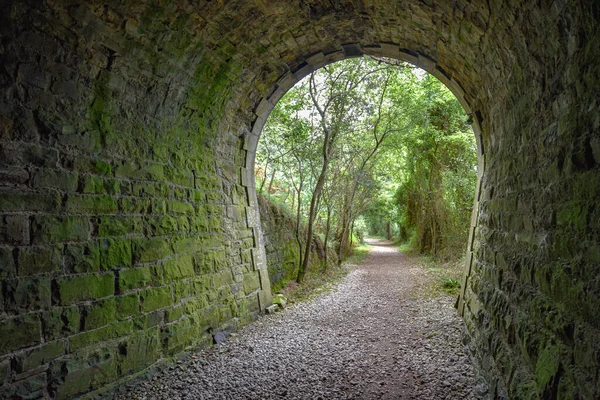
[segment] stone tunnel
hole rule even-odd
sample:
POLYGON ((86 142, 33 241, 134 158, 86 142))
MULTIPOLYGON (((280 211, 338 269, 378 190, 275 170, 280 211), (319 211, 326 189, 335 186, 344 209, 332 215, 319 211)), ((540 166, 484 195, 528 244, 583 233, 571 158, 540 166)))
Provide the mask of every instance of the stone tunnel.
POLYGON ((258 316, 271 300, 253 176, 254 153, 263 123, 277 100, 299 79, 327 63, 368 54, 396 58, 420 66, 447 84, 471 116, 479 150, 479 175, 463 289, 457 305, 466 325, 465 340, 494 393, 512 398, 588 399, 600 397, 600 3, 594 0, 487 1, 371 0, 94 1, 9 1, 0 4, 0 280, 0 397, 48 397, 109 396, 117 387, 143 377, 147 371, 191 349, 211 345, 214 331, 232 330, 258 316))

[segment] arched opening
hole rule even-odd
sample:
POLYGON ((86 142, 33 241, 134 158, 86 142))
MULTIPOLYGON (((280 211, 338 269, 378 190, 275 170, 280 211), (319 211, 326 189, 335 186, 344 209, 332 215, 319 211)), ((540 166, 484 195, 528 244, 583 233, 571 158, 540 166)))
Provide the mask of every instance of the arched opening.
MULTIPOLYGON (((257 189, 264 204, 275 193, 282 194, 275 199, 293 214, 289 235, 296 236, 297 246, 278 242, 277 251, 273 247, 272 239, 268 240, 269 262, 271 285, 279 285, 283 275, 290 281, 295 266, 299 271, 293 279, 302 281, 308 263, 306 246, 309 241, 297 226, 311 224, 309 234, 314 234, 312 249, 319 247, 319 253, 314 255, 327 265, 329 260, 328 251, 334 251, 334 258, 340 262, 349 254, 356 219, 367 210, 356 209, 362 186, 369 184, 372 189, 362 194, 364 204, 375 202, 384 179, 387 185, 386 196, 399 198, 387 204, 388 211, 398 213, 397 217, 388 219, 390 226, 402 220, 411 220, 402 227, 412 232, 414 243, 420 252, 439 256, 442 249, 452 258, 461 258, 464 252, 477 179, 477 166, 475 150, 476 142, 468 117, 455 98, 439 80, 416 66, 387 58, 373 58, 366 54, 364 60, 351 57, 354 61, 337 60, 331 68, 317 69, 310 77, 303 78, 285 95, 266 121, 266 134, 269 145, 259 140, 260 164, 252 169, 261 175, 257 189), (459 195, 452 202, 446 178, 455 173, 462 174, 458 181, 468 182, 459 195), (393 170, 403 170, 408 174, 416 168, 420 176, 409 183, 399 175, 391 177, 393 170), (436 112, 450 125, 444 127, 430 124, 436 112), (338 102, 345 111, 331 111, 329 99, 338 102), (432 133, 413 139, 415 132, 439 132, 437 137, 432 133), (418 167, 407 168, 409 160, 421 160, 418 167), (334 135, 329 141, 321 143, 324 132, 334 135), (334 82, 350 82, 334 90, 334 82), (280 247, 290 248, 284 260, 280 247), (423 179, 430 183, 424 187, 415 182, 423 179), (312 222, 309 216, 313 211, 312 197, 316 206, 312 222), (449 236, 457 236, 457 242, 450 245, 449 236), (385 168, 378 161, 382 156, 387 160, 385 168), (419 102, 421 111, 415 111, 418 107, 408 99, 419 102), (458 172, 457 164, 464 164, 464 171, 458 172), (353 99, 351 106, 344 100, 349 96, 353 99), (368 137, 373 140, 356 141, 360 137, 368 137), (454 134, 467 135, 458 141, 454 134), (390 159, 405 160, 394 165, 390 159), (400 191, 401 181, 409 186, 400 191), (322 171, 318 180, 314 169, 322 171), (455 206, 456 199, 461 203, 460 210, 455 206), (314 183, 322 178, 321 187, 314 183), (402 202, 404 212, 397 209, 402 202), (358 176, 363 177, 363 182, 358 183, 358 176), (456 226, 450 227, 450 217, 456 226), (406 196, 410 186, 410 200, 406 196), (339 117, 348 112, 347 118, 339 117)), ((462 279, 461 274, 453 271, 452 280, 462 279)), ((327 266, 312 268, 327 271, 327 266)), ((283 231, 276 231, 277 236, 283 236, 283 231)))
MULTIPOLYGON (((411 54, 400 50, 399 46, 395 46, 388 43, 382 43, 363 48, 358 44, 346 44, 339 50, 326 55, 321 52, 307 58, 306 62, 296 71, 287 73, 279 79, 275 85, 276 88, 270 96, 262 99, 255 112, 256 116, 248 142, 248 156, 246 162, 246 171, 251 189, 250 194, 251 204, 258 204, 256 197, 256 188, 254 172, 255 168, 254 163, 259 138, 268 116, 282 96, 298 82, 312 72, 331 63, 344 59, 366 55, 388 58, 406 62, 421 68, 441 81, 454 95, 461 104, 465 111, 472 119, 472 128, 476 139, 478 163, 478 174, 471 221, 469 239, 467 246, 467 264, 465 268, 465 276, 462 287, 466 288, 473 256, 473 233, 476 227, 477 219, 480 184, 484 171, 484 161, 481 129, 479 120, 481 115, 472 111, 461 85, 457 80, 449 76, 445 71, 429 58, 411 54)), ((462 312, 462 306, 463 296, 460 296, 459 312, 462 312)), ((259 232, 259 243, 262 242, 264 247, 264 241, 259 232)))

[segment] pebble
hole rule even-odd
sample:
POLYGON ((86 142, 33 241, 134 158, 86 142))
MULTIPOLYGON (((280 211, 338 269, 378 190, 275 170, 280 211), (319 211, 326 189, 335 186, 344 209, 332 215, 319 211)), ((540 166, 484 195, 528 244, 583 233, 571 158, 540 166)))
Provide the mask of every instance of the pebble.
POLYGON ((215 347, 193 355, 174 368, 162 371, 160 375, 130 388, 128 392, 118 394, 116 398, 121 400, 184 399, 462 399, 478 399, 487 388, 484 382, 476 381, 470 354, 461 341, 464 325, 453 307, 454 298, 449 296, 427 297, 418 291, 430 280, 421 266, 386 243, 373 243, 372 252, 361 266, 350 266, 351 272, 332 292, 307 301, 290 305, 281 312, 265 316, 243 328, 215 347))

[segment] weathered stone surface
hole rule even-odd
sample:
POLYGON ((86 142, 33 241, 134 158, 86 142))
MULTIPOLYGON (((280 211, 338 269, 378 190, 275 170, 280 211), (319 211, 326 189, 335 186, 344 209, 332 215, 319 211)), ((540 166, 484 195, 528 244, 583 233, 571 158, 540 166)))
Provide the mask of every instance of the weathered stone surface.
POLYGON ((5 354, 10 351, 19 349, 35 345, 41 342, 41 328, 40 319, 38 314, 27 314, 4 320, 0 326, 0 337, 2 337, 2 341, 0 341, 0 353, 5 354))
POLYGON ((114 276, 111 272, 103 275, 92 274, 78 275, 57 279, 56 284, 58 292, 58 299, 61 305, 69 305, 80 301, 100 298, 112 295, 114 294, 114 276))
MULTIPOLYGON (((277 252, 274 239, 262 235, 252 173, 256 145, 263 124, 276 101, 297 80, 326 63, 365 52, 412 61, 433 73, 451 88, 471 116, 480 151, 480 196, 473 220, 474 234, 469 249, 469 272, 460 303, 471 347, 489 380, 489 396, 535 397, 595 398, 600 392, 597 376, 600 329, 598 272, 600 221, 598 85, 598 6, 596 2, 455 2, 285 1, 285 0, 149 4, 109 1, 100 7, 77 3, 4 2, 0 6, 0 87, 0 277, 5 285, 20 277, 51 277, 51 304, 25 296, 8 311, 1 306, 1 356, 31 350, 40 343, 40 312, 45 338, 68 337, 69 359, 29 378, 3 385, 2 396, 43 396, 46 387, 58 398, 72 398, 128 376, 118 374, 118 348, 107 345, 158 325, 166 356, 213 341, 206 329, 219 330, 221 324, 246 321, 271 303, 266 254, 291 261, 294 252, 277 252), (80 333, 79 303, 119 295, 115 322, 80 333), (161 281, 130 289, 120 288, 120 271, 154 266, 162 270, 161 281), (194 275, 190 271, 186 256, 192 256, 194 275), (77 221, 88 220, 88 231, 77 221)), ((151 361, 145 359, 125 368, 129 372, 151 361)))

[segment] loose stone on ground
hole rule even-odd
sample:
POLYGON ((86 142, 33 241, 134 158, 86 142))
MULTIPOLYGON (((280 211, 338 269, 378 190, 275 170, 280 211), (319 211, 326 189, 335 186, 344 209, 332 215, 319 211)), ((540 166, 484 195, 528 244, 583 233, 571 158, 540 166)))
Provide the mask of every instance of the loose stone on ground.
POLYGON ((416 289, 429 279, 420 266, 385 242, 372 242, 373 250, 363 265, 351 267, 352 271, 333 292, 306 302, 291 305, 281 312, 264 317, 231 336, 228 341, 178 363, 160 376, 136 386, 118 398, 123 399, 420 399, 476 399, 482 395, 475 392, 474 372, 469 355, 461 341, 462 323, 453 307, 454 298, 450 296, 424 298, 416 289))

